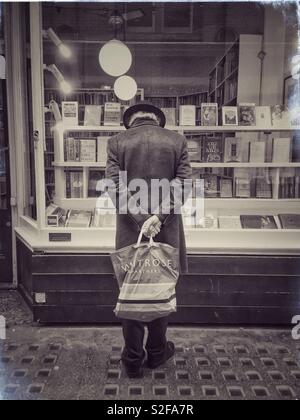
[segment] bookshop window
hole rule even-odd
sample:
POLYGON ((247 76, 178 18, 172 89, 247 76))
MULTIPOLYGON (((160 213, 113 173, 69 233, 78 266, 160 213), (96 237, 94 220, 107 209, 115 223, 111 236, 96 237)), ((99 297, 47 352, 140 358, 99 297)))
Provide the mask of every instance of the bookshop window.
MULTIPOLYGON (((122 129, 122 115, 126 107, 138 99, 145 98, 164 110, 169 128, 186 135, 195 181, 203 179, 206 213, 204 218, 187 210, 183 217, 188 228, 249 229, 255 228, 276 229, 287 225, 285 215, 299 212, 299 183, 300 175, 299 138, 297 110, 286 109, 283 88, 283 82, 286 76, 286 94, 297 91, 289 79, 289 64, 298 43, 297 11, 290 5, 281 9, 259 3, 217 2, 168 4, 158 3, 117 3, 117 11, 108 3, 72 3, 58 5, 43 2, 43 39, 46 123, 45 174, 47 217, 49 224, 73 227, 84 226, 115 227, 115 216, 97 218, 95 212, 95 203, 99 195, 96 188, 105 173, 107 139, 122 129), (105 72, 99 63, 99 53, 104 44, 115 38, 125 43, 132 54, 132 64, 127 74, 137 81, 138 91, 128 102, 118 98, 114 90, 115 77, 105 72), (278 73, 280 66, 274 65, 267 80, 263 80, 261 61, 274 55, 274 44, 281 52, 280 60, 284 60, 284 72, 278 73), (264 22, 268 23, 268 32, 285 33, 284 38, 267 43, 265 47, 273 50, 264 51, 264 22), (278 80, 278 91, 272 93, 272 101, 263 91, 270 79, 278 80), (275 31, 279 19, 282 31, 275 31)), ((103 199, 103 210, 111 205, 103 199)))

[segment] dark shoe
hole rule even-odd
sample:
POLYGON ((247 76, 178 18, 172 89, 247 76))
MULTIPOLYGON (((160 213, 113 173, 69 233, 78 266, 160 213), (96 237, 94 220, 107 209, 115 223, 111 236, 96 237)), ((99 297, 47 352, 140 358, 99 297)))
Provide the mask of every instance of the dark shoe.
POLYGON ((133 379, 142 379, 144 376, 144 370, 142 366, 141 368, 140 368, 136 370, 130 370, 126 368, 126 371, 128 378, 133 379))
POLYGON ((130 379, 140 379, 144 377, 144 368, 146 360, 146 354, 144 351, 144 356, 141 367, 136 368, 128 367, 124 364, 127 375, 130 379))
POLYGON ((157 361, 152 361, 150 355, 150 359, 148 355, 148 367, 151 369, 155 369, 164 364, 171 358, 175 355, 175 346, 173 342, 167 342, 167 346, 164 357, 161 360, 157 361))

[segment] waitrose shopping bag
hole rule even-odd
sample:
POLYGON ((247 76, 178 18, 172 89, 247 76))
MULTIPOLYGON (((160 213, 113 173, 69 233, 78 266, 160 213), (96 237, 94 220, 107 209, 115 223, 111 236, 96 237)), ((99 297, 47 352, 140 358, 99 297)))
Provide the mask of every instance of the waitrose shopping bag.
POLYGON ((154 320, 168 315, 173 312, 176 312, 177 305, 176 298, 176 287, 179 276, 179 251, 168 244, 155 243, 151 237, 149 242, 141 242, 143 234, 141 232, 137 244, 122 249, 116 252, 111 255, 112 262, 119 285, 120 292, 115 312, 116 316, 123 319, 128 319, 146 322, 150 322, 154 320))

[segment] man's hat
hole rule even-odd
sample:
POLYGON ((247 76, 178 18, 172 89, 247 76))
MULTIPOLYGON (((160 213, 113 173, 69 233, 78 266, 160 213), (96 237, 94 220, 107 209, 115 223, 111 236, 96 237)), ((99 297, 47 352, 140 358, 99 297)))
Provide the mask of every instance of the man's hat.
POLYGON ((166 119, 165 115, 162 110, 147 101, 140 101, 126 110, 123 116, 123 121, 124 125, 127 129, 131 126, 129 126, 129 122, 133 114, 137 113, 138 112, 144 112, 151 113, 155 114, 158 118, 159 120, 159 124, 162 128, 165 127, 166 123, 166 119))

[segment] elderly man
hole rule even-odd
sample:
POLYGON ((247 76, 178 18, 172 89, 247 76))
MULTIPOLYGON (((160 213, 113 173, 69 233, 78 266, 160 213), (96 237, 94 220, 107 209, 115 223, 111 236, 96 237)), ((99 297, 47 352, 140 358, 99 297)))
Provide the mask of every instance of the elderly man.
MULTIPOLYGON (((124 186, 120 180, 120 172, 126 172, 126 188, 132 180, 144 180, 148 187, 148 207, 140 203, 140 212, 133 211, 129 205, 127 215, 120 208, 120 204, 116 204, 117 212, 116 250, 136 243, 139 233, 143 229, 145 239, 153 236, 157 242, 166 243, 180 250, 181 272, 187 271, 187 262, 184 230, 181 216, 175 209, 174 194, 170 191, 167 195, 170 199, 168 212, 162 203, 166 197, 160 197, 157 209, 150 208, 151 198, 151 186, 153 180, 166 180, 179 182, 183 184, 185 180, 191 179, 192 172, 188 155, 186 138, 174 132, 164 129, 166 121, 164 113, 158 108, 147 102, 141 102, 129 108, 124 114, 123 120, 125 126, 128 130, 110 138, 108 145, 108 156, 106 178, 114 182, 119 192, 124 186)), ((143 323, 130 320, 122 320, 125 343, 122 359, 129 377, 136 378, 143 376, 143 366, 145 358, 144 343, 145 327, 143 323)), ((166 340, 168 318, 162 318, 147 324, 148 330, 148 337, 146 347, 148 355, 148 368, 155 369, 175 355, 175 344, 166 340)), ((129 190, 127 197, 128 203, 132 197, 129 190)))

